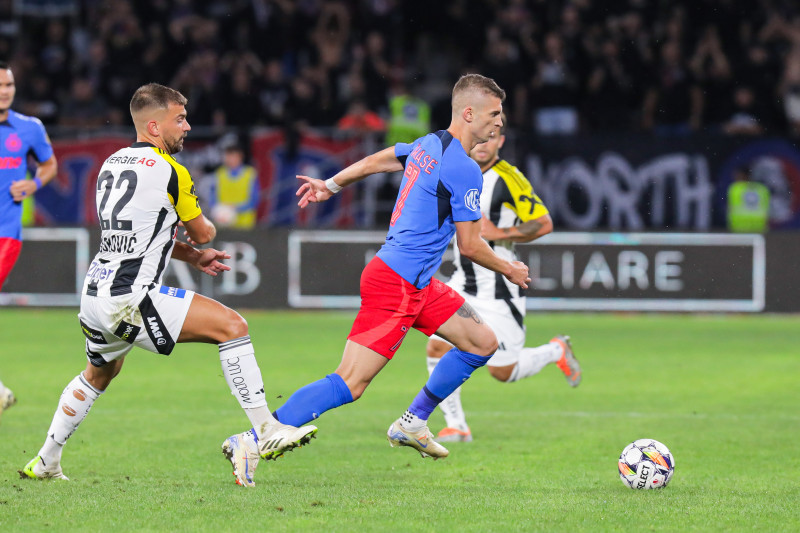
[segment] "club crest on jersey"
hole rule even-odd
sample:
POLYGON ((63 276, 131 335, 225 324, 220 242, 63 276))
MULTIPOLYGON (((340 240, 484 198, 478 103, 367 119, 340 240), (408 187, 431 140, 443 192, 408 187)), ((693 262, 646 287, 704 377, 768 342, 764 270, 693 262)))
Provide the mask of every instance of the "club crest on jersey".
POLYGON ((5 139, 5 146, 9 151, 16 152, 22 149, 22 142, 20 138, 17 133, 12 133, 5 139))
POLYGON ((476 189, 469 189, 466 194, 464 198, 466 207, 473 211, 479 211, 480 207, 480 192, 476 189))

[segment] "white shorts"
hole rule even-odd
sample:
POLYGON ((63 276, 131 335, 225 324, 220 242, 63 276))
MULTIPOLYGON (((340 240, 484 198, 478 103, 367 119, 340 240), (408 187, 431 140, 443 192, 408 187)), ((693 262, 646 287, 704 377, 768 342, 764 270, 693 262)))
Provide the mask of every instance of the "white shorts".
MULTIPOLYGON (((488 366, 499 367, 512 365, 517 362, 521 351, 524 346, 526 338, 526 332, 523 320, 525 315, 526 302, 524 297, 513 298, 509 301, 480 299, 467 294, 460 293, 466 301, 490 327, 495 333, 499 345, 498 349, 487 363, 488 366), (515 311, 511 311, 513 304, 515 311)), ((439 336, 431 335, 432 339, 449 342, 439 336)))
POLYGON ((155 353, 169 355, 173 349, 180 333, 194 295, 193 291, 158 285, 148 291, 142 291, 126 295, 109 297, 82 296, 79 317, 81 328, 86 339, 86 354, 91 364, 98 367, 126 355, 134 345, 155 353))

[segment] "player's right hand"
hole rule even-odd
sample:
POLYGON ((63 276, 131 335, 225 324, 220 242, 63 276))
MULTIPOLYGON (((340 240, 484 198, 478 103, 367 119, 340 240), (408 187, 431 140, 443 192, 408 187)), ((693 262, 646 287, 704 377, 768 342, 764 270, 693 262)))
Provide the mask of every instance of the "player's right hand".
POLYGON ((510 273, 506 274, 508 280, 524 289, 528 289, 528 283, 532 280, 529 276, 529 270, 527 265, 519 261, 512 261, 511 263, 512 269, 510 273))
POLYGON ((301 197, 297 205, 304 209, 309 203, 316 203, 328 200, 333 194, 327 187, 324 181, 306 176, 300 175, 295 176, 304 182, 299 188, 295 195, 301 197))

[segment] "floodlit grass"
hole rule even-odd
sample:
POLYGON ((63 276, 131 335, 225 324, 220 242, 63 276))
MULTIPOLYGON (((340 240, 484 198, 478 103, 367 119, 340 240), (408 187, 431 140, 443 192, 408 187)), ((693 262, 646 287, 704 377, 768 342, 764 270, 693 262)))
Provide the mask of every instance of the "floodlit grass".
MULTIPOLYGON (((569 333, 584 370, 584 384, 572 390, 554 366, 523 382, 501 385, 481 369, 464 388, 463 398, 475 439, 471 444, 450 444, 451 456, 442 461, 423 460, 411 449, 390 449, 384 433, 426 381, 423 335, 410 333, 402 349, 357 403, 329 412, 318 421, 319 435, 310 445, 274 462, 261 462, 254 489, 239 488, 218 448, 226 436, 246 429, 248 422, 224 383, 215 346, 181 344, 169 358, 134 349, 122 372, 66 446, 62 464, 70 483, 21 481, 16 473, 39 449, 62 388, 85 366, 76 311, 0 310, 3 335, 0 378, 16 392, 20 403, 3 415, 0 425, 0 531, 155 530, 194 531, 294 531, 298 530, 345 531, 418 530, 441 531, 800 531, 800 385, 800 319, 794 316, 689 316, 594 314, 533 314, 528 317, 529 345, 539 344, 560 333, 569 333), (645 437, 658 439, 672 450, 678 467, 670 485, 662 491, 633 491, 624 487, 615 472, 618 455, 628 442, 645 437)), ((354 313, 246 312, 272 408, 277 408, 296 388, 335 370, 354 313)), ((443 425, 438 411, 430 421, 435 432, 443 425)))

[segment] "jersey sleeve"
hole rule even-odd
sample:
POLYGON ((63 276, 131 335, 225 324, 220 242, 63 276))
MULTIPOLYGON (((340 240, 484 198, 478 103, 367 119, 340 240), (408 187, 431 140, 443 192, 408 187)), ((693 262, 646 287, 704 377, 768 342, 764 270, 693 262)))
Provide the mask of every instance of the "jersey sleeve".
POLYGON ((31 134, 31 149, 38 162, 43 162, 49 160, 54 154, 51 142, 42 123, 39 119, 33 119, 33 128, 30 128, 31 134))
POLYGON ((531 184, 525 176, 515 167, 509 165, 508 171, 504 172, 503 179, 507 186, 513 203, 509 207, 514 211, 521 222, 525 222, 536 219, 549 214, 549 211, 542 201, 535 193, 531 184))
POLYGON ((183 221, 188 221, 197 217, 201 214, 201 210, 193 181, 187 169, 179 164, 176 163, 171 165, 173 170, 168 189, 168 193, 179 217, 183 221))
POLYGON ((400 142, 395 144, 395 155, 400 162, 405 166, 407 156, 411 153, 413 146, 412 144, 404 143, 400 142))
POLYGON ((450 199, 453 221, 457 222, 478 220, 481 218, 480 199, 483 183, 483 179, 479 166, 470 159, 466 158, 462 160, 451 160, 449 165, 443 168, 440 177, 445 187, 451 194, 450 199))

